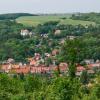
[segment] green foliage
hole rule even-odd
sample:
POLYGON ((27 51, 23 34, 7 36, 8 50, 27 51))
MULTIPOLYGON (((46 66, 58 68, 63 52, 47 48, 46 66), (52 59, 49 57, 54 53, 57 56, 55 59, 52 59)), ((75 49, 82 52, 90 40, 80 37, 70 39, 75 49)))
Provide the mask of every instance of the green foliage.
POLYGON ((31 75, 27 76, 25 81, 24 88, 26 93, 29 92, 33 92, 41 88, 41 82, 39 78, 39 77, 31 75))
POLYGON ((52 59, 51 58, 47 58, 45 61, 45 64, 48 66, 52 64, 52 59))
POLYGON ((15 19, 22 16, 34 16, 34 15, 26 13, 11 13, 9 14, 0 14, 0 20, 2 20, 11 19, 9 20, 15 19))
POLYGON ((73 14, 71 18, 75 20, 79 20, 90 21, 97 22, 95 23, 100 24, 100 13, 83 13, 85 14, 80 13, 78 14, 73 14))
POLYGON ((100 85, 96 83, 95 83, 93 87, 89 88, 86 86, 81 85, 81 84, 78 78, 73 78, 73 79, 69 77, 61 76, 63 77, 57 77, 47 78, 43 76, 35 75, 30 75, 30 74, 25 76, 25 80, 21 81, 19 77, 15 78, 12 78, 12 77, 5 74, 0 74, 0 100, 99 100, 100 98, 100 85))
POLYGON ((72 100, 73 95, 77 94, 76 95, 78 94, 78 87, 79 85, 77 80, 75 79, 71 80, 67 78, 61 77, 62 78, 58 78, 54 80, 52 84, 48 89, 47 92, 48 90, 47 96, 47 100, 72 100))
POLYGON ((93 90, 92 95, 93 95, 97 97, 99 100, 100 98, 100 84, 96 84, 93 88, 92 92, 93 90))
POLYGON ((65 44, 63 45, 61 54, 63 58, 62 59, 63 61, 67 61, 69 63, 74 63, 82 61, 84 59, 82 53, 83 53, 85 49, 84 45, 84 41, 83 43, 81 39, 81 42, 79 39, 76 39, 72 40, 66 40, 65 44))
POLYGON ((36 28, 35 31, 40 34, 46 34, 53 31, 56 27, 56 25, 60 22, 58 21, 50 21, 43 24, 44 25, 39 24, 36 28))
POLYGON ((89 76, 87 72, 88 71, 83 71, 80 77, 80 81, 84 84, 87 84, 89 81, 89 76))

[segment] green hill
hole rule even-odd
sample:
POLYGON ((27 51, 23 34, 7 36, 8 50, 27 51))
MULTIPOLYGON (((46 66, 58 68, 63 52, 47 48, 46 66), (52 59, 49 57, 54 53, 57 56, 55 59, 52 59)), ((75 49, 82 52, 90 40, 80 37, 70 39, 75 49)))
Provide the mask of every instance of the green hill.
POLYGON ((36 26, 36 25, 44 23, 50 21, 60 21, 60 24, 67 24, 76 25, 80 24, 85 25, 91 25, 89 24, 95 25, 95 22, 87 21, 77 20, 73 20, 68 17, 70 16, 64 15, 43 15, 39 16, 25 16, 17 18, 16 20, 18 23, 22 23, 23 25, 30 26, 36 26))
POLYGON ((9 13, 7 14, 0 14, 0 20, 7 20, 7 19, 11 20, 15 19, 19 17, 26 16, 38 16, 36 15, 35 15, 27 13, 9 13))

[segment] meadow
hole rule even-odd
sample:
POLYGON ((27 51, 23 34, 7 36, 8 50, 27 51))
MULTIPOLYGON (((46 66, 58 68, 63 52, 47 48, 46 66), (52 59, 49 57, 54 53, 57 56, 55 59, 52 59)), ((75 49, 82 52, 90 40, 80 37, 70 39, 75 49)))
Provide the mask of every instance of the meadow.
POLYGON ((60 23, 58 24, 65 24, 66 25, 67 24, 76 25, 80 24, 85 26, 86 25, 91 25, 89 24, 95 25, 95 22, 88 21, 74 20, 70 19, 70 15, 42 15, 40 16, 25 16, 17 18, 16 21, 19 23, 21 23, 26 26, 37 26, 38 24, 42 24, 49 21, 59 21, 60 23))

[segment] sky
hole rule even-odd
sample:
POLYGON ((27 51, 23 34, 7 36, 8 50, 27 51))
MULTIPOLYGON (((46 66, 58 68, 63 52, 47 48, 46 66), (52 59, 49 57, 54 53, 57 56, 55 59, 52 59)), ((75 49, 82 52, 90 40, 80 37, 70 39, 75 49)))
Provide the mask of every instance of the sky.
POLYGON ((0 0, 0 13, 17 13, 19 12, 30 13, 34 14, 39 13, 65 13, 80 12, 100 12, 100 0, 0 0))

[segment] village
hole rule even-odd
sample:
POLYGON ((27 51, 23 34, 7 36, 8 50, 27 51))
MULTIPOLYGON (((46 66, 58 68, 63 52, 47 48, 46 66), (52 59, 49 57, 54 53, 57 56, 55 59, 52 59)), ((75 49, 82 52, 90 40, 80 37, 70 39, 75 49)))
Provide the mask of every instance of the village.
MULTIPOLYGON (((51 74, 52 76, 52 72, 53 74, 55 70, 56 72, 59 68, 61 75, 68 73, 69 68, 67 63, 65 62, 58 63, 60 64, 58 65, 55 64, 55 60, 52 62, 54 63, 48 66, 44 64, 44 59, 42 59, 40 54, 39 53, 35 53, 33 58, 28 58, 29 63, 28 64, 24 64, 20 62, 21 63, 16 63, 14 59, 10 58, 6 61, 4 62, 0 65, 1 69, 0 68, 0 73, 16 74, 30 74, 28 73, 35 74, 51 74)), ((76 64, 77 68, 76 66, 76 76, 80 76, 83 71, 86 70, 87 70, 88 74, 92 74, 92 75, 96 73, 96 72, 100 70, 100 62, 98 59, 95 63, 93 59, 87 59, 86 61, 85 59, 86 66, 83 66, 79 64, 76 64)), ((57 54, 57 51, 53 51, 52 54, 46 53, 45 54, 46 59, 47 57, 51 57, 57 54)))
MULTIPOLYGON (((13 58, 9 58, 5 61, 2 62, 0 66, 0 73, 15 74, 22 74, 20 73, 26 74, 30 74, 28 73, 35 74, 50 74, 52 75, 55 71, 60 70, 60 74, 63 75, 67 75, 67 74, 69 70, 69 66, 66 60, 66 62, 61 62, 58 64, 56 64, 56 60, 55 58, 59 53, 60 51, 57 49, 53 49, 51 53, 44 53, 44 57, 45 55, 44 59, 40 53, 34 53, 34 57, 31 57, 27 58, 27 61, 29 62, 24 63, 20 62, 16 62, 13 58), (50 58, 49 64, 46 64, 46 60, 48 59, 50 58), (50 63, 51 62, 53 63, 50 63)), ((84 59, 84 61, 82 61, 86 64, 84 65, 76 63, 76 76, 80 76, 82 72, 86 70, 88 73, 89 74, 93 75, 94 74, 98 71, 100 70, 100 61, 98 60, 94 61, 94 59, 84 59)), ((25 29, 20 31, 22 32, 20 33, 23 37, 28 36, 32 37, 35 33, 33 32, 28 31, 30 30, 25 29)), ((71 40, 73 40, 77 37, 73 36, 68 36, 67 38, 71 40)), ((61 30, 55 30, 55 34, 60 34, 61 32, 61 30)), ((43 34, 43 35, 40 36, 46 38, 49 36, 47 34, 43 34)), ((65 43, 64 42, 64 38, 62 41, 61 39, 61 44, 65 43)))
POLYGON ((42 0, 1 0, 0 3, 0 62, 0 100, 100 100, 100 0, 42 0))

